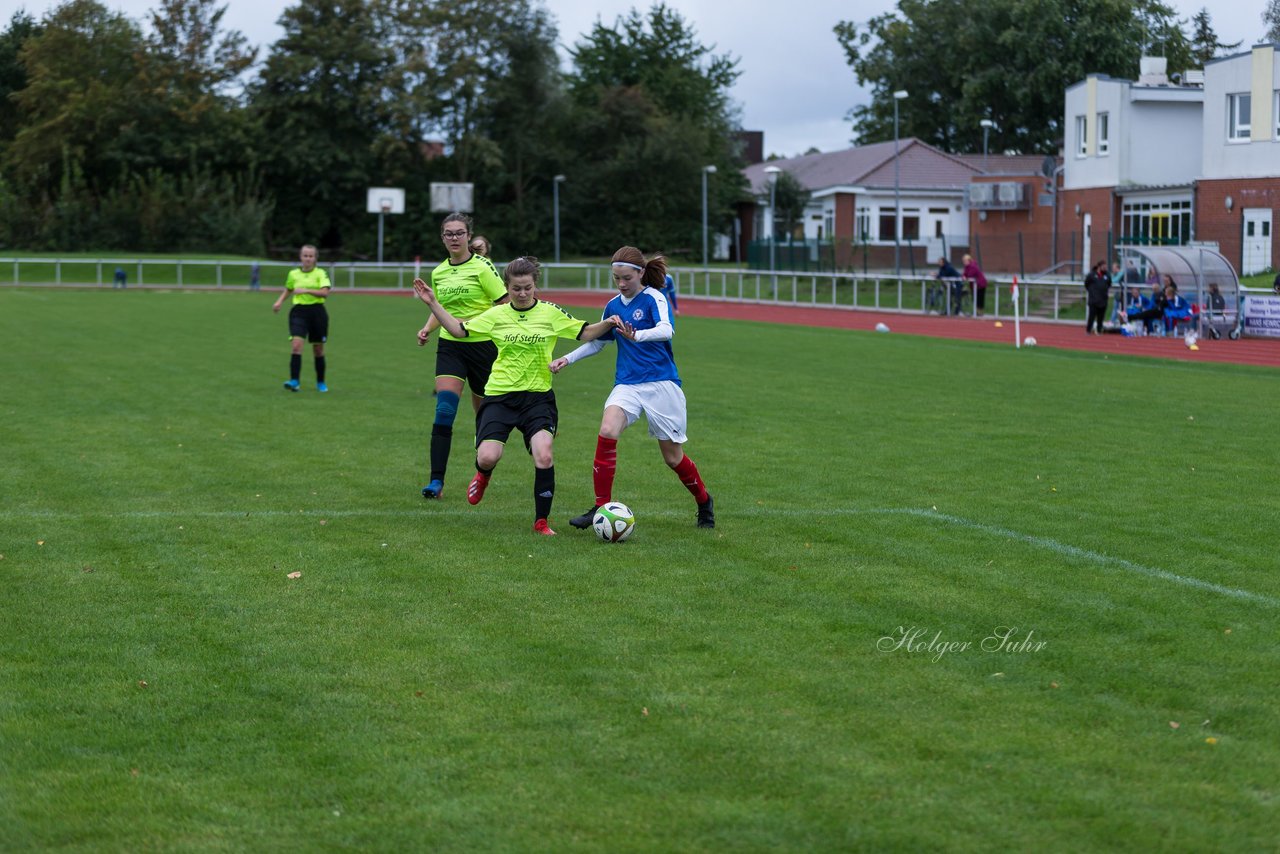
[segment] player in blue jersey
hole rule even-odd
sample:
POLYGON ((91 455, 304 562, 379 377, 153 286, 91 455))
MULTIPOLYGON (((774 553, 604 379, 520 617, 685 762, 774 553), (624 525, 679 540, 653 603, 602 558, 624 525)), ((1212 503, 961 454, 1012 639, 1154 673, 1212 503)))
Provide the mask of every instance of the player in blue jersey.
POLYGON ((670 344, 674 334, 671 307, 662 289, 667 280, 665 259, 660 256, 646 260, 640 250, 630 246, 619 249, 612 258, 612 275, 619 292, 605 307, 602 318, 619 317, 623 325, 549 363, 550 370, 557 373, 568 365, 599 353, 610 339, 617 344, 615 385, 605 403, 593 466, 595 505, 587 512, 569 521, 576 528, 590 528, 596 509, 612 499, 612 488, 616 473, 616 447, 619 436, 643 414, 647 417, 650 435, 657 439, 664 461, 673 470, 697 502, 697 527, 714 528, 714 504, 693 461, 683 451, 686 440, 687 406, 670 344))

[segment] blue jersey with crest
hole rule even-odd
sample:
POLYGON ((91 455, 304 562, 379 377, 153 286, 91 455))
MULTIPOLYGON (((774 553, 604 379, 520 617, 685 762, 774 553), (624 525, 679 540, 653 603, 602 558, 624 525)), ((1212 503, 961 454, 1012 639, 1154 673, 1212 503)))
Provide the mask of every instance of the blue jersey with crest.
MULTIPOLYGON (((610 329, 600 340, 615 342, 618 348, 615 378, 615 385, 626 385, 665 381, 680 383, 670 340, 654 341, 632 341, 610 329)), ((611 299, 603 311, 602 319, 616 315, 639 331, 653 328, 663 321, 673 326, 670 307, 662 291, 646 287, 628 301, 621 293, 611 299)))

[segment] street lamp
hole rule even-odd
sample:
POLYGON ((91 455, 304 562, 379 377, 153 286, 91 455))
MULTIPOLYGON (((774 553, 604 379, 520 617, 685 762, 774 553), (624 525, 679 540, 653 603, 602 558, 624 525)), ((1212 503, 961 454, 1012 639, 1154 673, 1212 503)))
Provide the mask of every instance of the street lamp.
POLYGON ((769 166, 764 169, 770 188, 769 221, 769 267, 771 272, 776 269, 775 264, 775 245, 776 230, 775 213, 776 185, 781 169, 775 166, 769 166))
POLYGON ((707 165, 702 168, 701 172, 702 208, 702 256, 704 268, 709 265, 708 242, 708 175, 716 173, 717 169, 716 165, 707 165))
POLYGON ((992 119, 982 119, 980 123, 983 130, 983 142, 984 172, 988 172, 988 138, 990 130, 996 125, 992 119))
POLYGON ((556 174, 553 179, 553 212, 554 234, 554 259, 555 263, 559 264, 561 259, 560 240, 559 193, 559 186, 566 180, 566 176, 562 174, 556 174))
POLYGON ((900 188, 899 147, 899 102, 908 96, 908 92, 904 90, 893 91, 894 107, 894 163, 895 217, 894 229, 895 249, 895 275, 900 276, 900 245, 901 223, 900 188))

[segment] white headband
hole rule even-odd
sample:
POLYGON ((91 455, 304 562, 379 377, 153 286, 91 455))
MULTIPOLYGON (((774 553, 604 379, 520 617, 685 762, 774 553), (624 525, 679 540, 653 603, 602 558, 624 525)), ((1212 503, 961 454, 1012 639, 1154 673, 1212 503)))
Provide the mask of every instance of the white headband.
POLYGON ((632 268, 639 271, 643 272, 645 268, 634 264, 629 262, 621 261, 612 262, 613 266, 623 266, 632 268))

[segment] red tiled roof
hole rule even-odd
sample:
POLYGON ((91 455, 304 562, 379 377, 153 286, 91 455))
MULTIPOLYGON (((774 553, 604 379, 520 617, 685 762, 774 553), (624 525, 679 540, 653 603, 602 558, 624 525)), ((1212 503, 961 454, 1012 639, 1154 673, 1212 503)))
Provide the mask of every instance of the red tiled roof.
MULTIPOLYGON (((813 154, 749 165, 744 171, 753 193, 761 195, 767 192, 766 167, 775 166, 790 174, 812 193, 835 187, 852 185, 892 187, 894 183, 894 144, 891 140, 834 152, 813 154)), ((963 158, 948 154, 915 138, 905 138, 898 143, 899 185, 905 189, 922 189, 963 188, 982 170, 963 158)))

